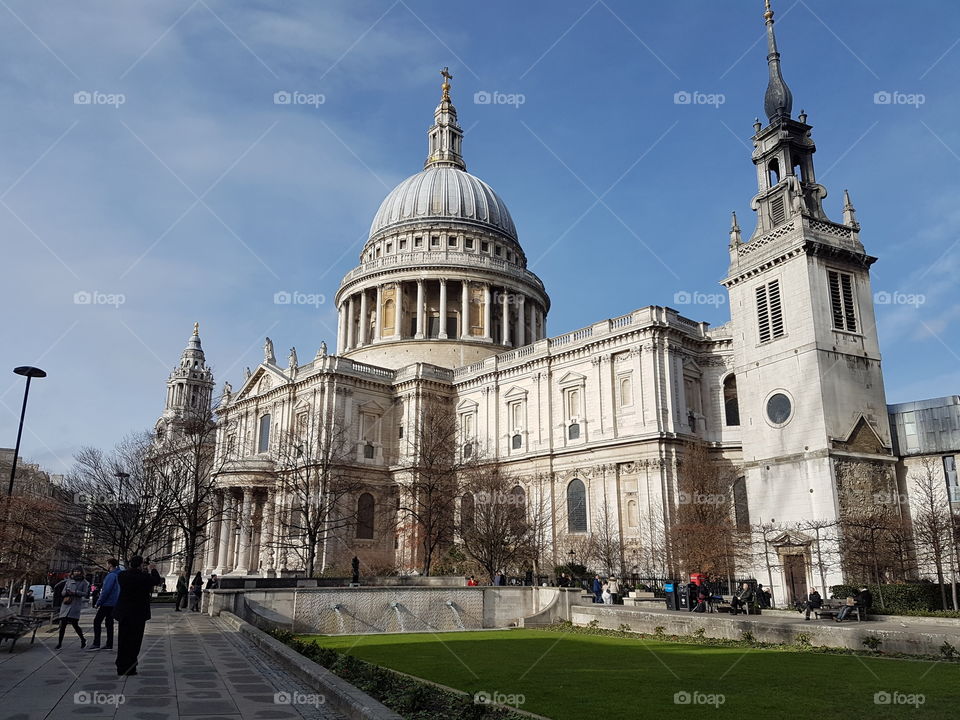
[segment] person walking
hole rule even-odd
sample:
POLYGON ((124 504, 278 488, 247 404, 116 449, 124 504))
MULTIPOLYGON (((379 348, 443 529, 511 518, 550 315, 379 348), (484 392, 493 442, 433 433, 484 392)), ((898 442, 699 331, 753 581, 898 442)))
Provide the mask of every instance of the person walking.
POLYGON ((114 629, 113 610, 119 596, 120 587, 117 583, 117 577, 120 571, 118 560, 110 557, 107 561, 108 572, 103 580, 98 598, 93 605, 98 608, 94 620, 94 639, 89 651, 96 651, 101 649, 101 633, 104 620, 106 624, 106 644, 103 649, 113 649, 114 629))
POLYGON ((608 588, 611 595, 612 599, 610 604, 618 604, 620 599, 620 589, 619 582, 615 576, 608 579, 608 588))
POLYGON ((61 650, 66 628, 69 625, 73 627, 80 639, 82 649, 86 646, 86 640, 79 624, 83 601, 90 593, 90 584, 85 580, 83 568, 78 566, 73 569, 70 577, 64 582, 63 595, 59 615, 60 626, 59 628, 58 643, 54 649, 61 650))
POLYGON ((195 612, 199 612, 203 589, 203 581, 201 573, 198 570, 190 586, 189 605, 189 610, 195 612))
POLYGON ((161 591, 165 590, 165 582, 159 573, 154 562, 150 562, 148 566, 150 574, 153 580, 154 587, 160 586, 161 591))
POLYGON ((114 608, 114 618, 118 621, 116 666, 118 676, 137 675, 138 656, 141 648, 146 622, 151 619, 150 603, 155 581, 144 568, 142 556, 136 555, 129 559, 128 569, 118 573, 117 580, 120 590, 118 601, 114 608))
POLYGON ((175 611, 180 611, 182 601, 183 608, 186 609, 187 605, 188 585, 185 571, 181 570, 177 579, 175 597, 175 611))

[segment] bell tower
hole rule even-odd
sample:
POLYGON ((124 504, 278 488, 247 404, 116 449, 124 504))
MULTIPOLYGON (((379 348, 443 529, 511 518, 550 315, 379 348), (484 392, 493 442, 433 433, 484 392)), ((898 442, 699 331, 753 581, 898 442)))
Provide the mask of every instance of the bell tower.
MULTIPOLYGON (((744 474, 746 478, 751 523, 790 524, 812 519, 838 520, 842 514, 845 462, 866 463, 884 469, 892 458, 869 270, 876 258, 866 254, 849 194, 845 192, 842 222, 829 220, 822 205, 828 190, 816 181, 814 161, 815 146, 805 111, 792 118, 793 95, 783 79, 774 28, 774 14, 767 0, 764 16, 767 31, 769 80, 764 99, 767 126, 755 121, 752 160, 756 168, 758 191, 751 202, 757 221, 750 239, 744 243, 735 215, 730 232, 730 266, 722 284, 728 289, 735 342, 735 369, 742 427, 744 474)), ((883 469, 860 474, 883 476, 883 469)))
POLYGON ((168 378, 165 408, 162 416, 155 426, 157 441, 167 439, 175 432, 178 423, 194 418, 207 419, 210 414, 214 381, 212 370, 206 364, 199 334, 199 324, 195 322, 192 334, 178 364, 168 378))

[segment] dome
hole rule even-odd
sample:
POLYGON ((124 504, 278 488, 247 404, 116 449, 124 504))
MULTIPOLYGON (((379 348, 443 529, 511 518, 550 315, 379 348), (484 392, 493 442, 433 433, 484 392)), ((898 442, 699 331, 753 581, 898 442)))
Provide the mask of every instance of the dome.
POLYGON ((390 192, 384 200, 374 218, 370 231, 370 238, 386 230, 412 223, 437 220, 462 222, 495 230, 516 241, 517 235, 513 220, 504 202, 487 183, 457 167, 434 165, 406 179, 390 192))

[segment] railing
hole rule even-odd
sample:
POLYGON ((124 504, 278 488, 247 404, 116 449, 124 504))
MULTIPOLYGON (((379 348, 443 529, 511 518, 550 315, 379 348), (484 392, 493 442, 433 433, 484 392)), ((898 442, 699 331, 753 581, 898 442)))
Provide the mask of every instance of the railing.
POLYGON ((531 283, 542 290, 544 289, 543 282, 533 273, 512 263, 488 255, 446 250, 426 251, 404 252, 385 256, 362 263, 344 276, 340 285, 342 287, 354 279, 378 270, 399 267, 438 264, 490 269, 518 276, 531 283))

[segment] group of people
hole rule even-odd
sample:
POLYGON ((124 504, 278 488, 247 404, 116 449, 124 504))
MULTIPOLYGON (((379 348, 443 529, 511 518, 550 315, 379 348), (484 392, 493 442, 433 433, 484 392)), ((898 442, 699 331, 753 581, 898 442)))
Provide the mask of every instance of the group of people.
MULTIPOLYGON (((835 622, 843 622, 855 608, 860 608, 863 612, 872 607, 872 593, 865 587, 861 587, 856 595, 846 597, 843 605, 835 618, 835 622)), ((797 611, 805 613, 805 620, 809 621, 811 612, 822 609, 825 603, 816 588, 811 588, 806 601, 798 604, 797 611)))
MULTIPOLYGON (((146 565, 142 556, 136 555, 130 558, 126 568, 121 567, 117 558, 107 559, 107 572, 91 602, 96 611, 93 624, 93 641, 88 651, 113 649, 114 633, 114 620, 117 624, 116 668, 118 676, 137 675, 137 665, 146 623, 151 617, 151 598, 156 588, 164 586, 164 581, 153 564, 146 565), (106 643, 101 646, 104 625, 106 629, 106 643)), ((86 648, 87 640, 79 623, 84 600, 91 596, 91 584, 86 580, 83 568, 78 566, 72 570, 70 576, 54 587, 54 608, 59 598, 59 631, 56 649, 61 650, 67 627, 72 627, 80 639, 81 649, 86 648)), ((200 590, 191 596, 191 610, 199 611, 199 601, 204 586, 201 574, 197 573, 189 588, 189 592, 199 586, 200 590)), ((182 598, 185 609, 187 590, 185 573, 180 573, 185 587, 181 597, 179 581, 175 608, 179 611, 182 598)), ((218 588, 219 584, 215 574, 207 583, 206 588, 218 588)))
POLYGON ((175 611, 179 612, 181 608, 195 612, 200 612, 200 603, 204 589, 219 589, 219 581, 216 574, 211 575, 205 586, 201 572, 198 571, 188 586, 186 571, 181 571, 177 580, 175 596, 175 611))
POLYGON ((593 580, 591 589, 594 596, 593 603, 611 605, 620 603, 620 584, 617 578, 612 576, 605 580, 599 575, 595 575, 593 580))

